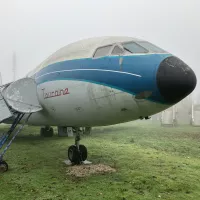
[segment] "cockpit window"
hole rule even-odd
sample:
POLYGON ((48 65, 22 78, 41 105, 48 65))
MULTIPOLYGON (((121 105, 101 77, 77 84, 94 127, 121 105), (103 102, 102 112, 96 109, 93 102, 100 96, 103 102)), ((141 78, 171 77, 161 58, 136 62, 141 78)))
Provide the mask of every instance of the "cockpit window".
POLYGON ((96 51, 93 57, 101 57, 109 55, 112 45, 108 45, 110 46, 99 47, 96 51))
POLYGON ((130 43, 126 43, 122 44, 125 50, 131 53, 148 53, 148 50, 139 45, 134 42, 128 42, 130 43))
POLYGON ((120 55, 124 53, 124 52, 119 46, 115 46, 111 54, 114 55, 120 55))
POLYGON ((144 41, 139 41, 141 42, 136 42, 139 44, 143 47, 149 50, 149 52, 158 53, 166 53, 166 51, 148 42, 144 41))

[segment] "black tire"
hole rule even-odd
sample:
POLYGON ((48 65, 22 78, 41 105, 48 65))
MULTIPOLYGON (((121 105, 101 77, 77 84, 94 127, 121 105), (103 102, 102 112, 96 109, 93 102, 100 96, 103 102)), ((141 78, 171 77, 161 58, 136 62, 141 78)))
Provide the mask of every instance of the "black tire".
POLYGON ((4 161, 0 161, 0 172, 4 172, 8 171, 8 164, 4 161))
POLYGON ((52 127, 48 128, 41 128, 40 133, 41 136, 46 137, 52 137, 54 133, 54 131, 52 127))
POLYGON ((79 149, 81 154, 81 158, 83 158, 80 160, 85 161, 87 159, 87 155, 88 153, 87 152, 87 148, 83 145, 79 145, 79 149))
POLYGON ((76 146, 74 145, 73 145, 69 147, 68 150, 68 158, 72 163, 76 164, 80 164, 81 160, 80 162, 80 155, 76 146))
POLYGON ((41 128, 40 131, 40 136, 44 137, 44 129, 46 128, 41 128))

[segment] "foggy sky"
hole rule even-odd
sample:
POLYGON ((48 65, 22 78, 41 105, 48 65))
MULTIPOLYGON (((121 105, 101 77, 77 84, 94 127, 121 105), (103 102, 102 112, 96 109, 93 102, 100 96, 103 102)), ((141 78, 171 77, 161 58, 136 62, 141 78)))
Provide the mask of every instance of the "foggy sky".
POLYGON ((3 83, 12 81, 12 53, 16 50, 17 58, 17 78, 21 78, 38 65, 51 54, 59 48, 77 40, 97 36, 118 35, 127 36, 131 36, 147 40, 176 55, 188 64, 195 72, 200 79, 200 0, 194 0, 121 0, 65 0, 0 0, 0 72, 2 73, 3 83))

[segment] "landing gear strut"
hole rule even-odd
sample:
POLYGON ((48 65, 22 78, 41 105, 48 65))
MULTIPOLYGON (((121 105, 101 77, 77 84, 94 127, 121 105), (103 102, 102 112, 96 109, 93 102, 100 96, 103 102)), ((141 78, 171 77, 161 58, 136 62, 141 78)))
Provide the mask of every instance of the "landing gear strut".
POLYGON ((85 161, 87 158, 87 149, 84 145, 80 145, 79 143, 80 139, 80 132, 78 128, 76 128, 75 133, 76 133, 75 140, 75 145, 71 145, 68 149, 68 157, 70 161, 74 164, 77 164, 78 165, 85 161))

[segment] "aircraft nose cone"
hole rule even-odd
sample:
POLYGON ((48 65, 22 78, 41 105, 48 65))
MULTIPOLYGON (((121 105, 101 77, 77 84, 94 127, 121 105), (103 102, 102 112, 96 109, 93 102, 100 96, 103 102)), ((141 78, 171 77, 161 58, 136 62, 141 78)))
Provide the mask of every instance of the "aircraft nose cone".
POLYGON ((164 98, 167 104, 168 103, 173 104, 178 102, 184 98, 191 93, 194 89, 196 85, 197 79, 196 81, 196 76, 192 69, 190 67, 177 57, 172 56, 165 59, 161 62, 157 72, 157 83, 160 93, 164 98))

